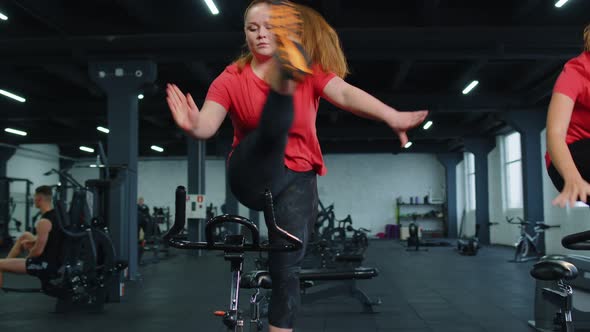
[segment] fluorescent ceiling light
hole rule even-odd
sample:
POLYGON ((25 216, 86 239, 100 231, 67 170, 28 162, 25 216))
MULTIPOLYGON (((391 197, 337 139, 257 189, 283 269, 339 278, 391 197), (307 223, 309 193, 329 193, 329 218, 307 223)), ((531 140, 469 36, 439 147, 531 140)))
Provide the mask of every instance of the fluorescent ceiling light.
POLYGON ((163 148, 155 145, 153 145, 152 144, 151 149, 158 152, 163 152, 164 150, 163 148))
POLYGON ((412 146, 413 143, 410 141, 409 141, 404 145, 404 149, 405 147, 406 149, 412 146))
POLYGON ((140 100, 144 98, 144 95, 143 94, 139 94, 138 96, 138 100, 139 98, 140 100))
POLYGON ((27 133, 23 131, 15 129, 9 128, 5 128, 5 132, 11 133, 16 135, 25 136, 27 135, 27 133))
POLYGON ((86 152, 93 153, 94 151, 94 149, 84 146, 80 146, 79 149, 86 152))
POLYGON ((555 7, 560 8, 566 3, 569 1, 567 0, 559 0, 559 2, 558 0, 556 4, 555 2, 555 7))
POLYGON ((462 92, 464 94, 468 94, 471 90, 477 86, 479 82, 477 80, 473 80, 462 92))
POLYGON ((109 129, 101 126, 99 126, 96 128, 99 132, 100 131, 104 133, 108 133, 107 134, 110 132, 109 129))
POLYGON ((433 122, 429 120, 430 121, 428 121, 424 124, 423 129, 426 130, 430 128, 432 126, 433 122))
POLYGON ((98 166, 95 164, 90 164, 89 167, 91 168, 95 168, 98 166))
POLYGON ((27 100, 24 98, 19 96, 5 90, 0 89, 0 94, 18 101, 23 103, 27 100))
POLYGON ((0 20, 4 20, 4 21, 8 20, 8 17, 2 13, 0 13, 0 20))
POLYGON ((213 1, 214 0, 205 0, 205 2, 207 5, 212 14, 215 15, 219 14, 219 11, 213 1))

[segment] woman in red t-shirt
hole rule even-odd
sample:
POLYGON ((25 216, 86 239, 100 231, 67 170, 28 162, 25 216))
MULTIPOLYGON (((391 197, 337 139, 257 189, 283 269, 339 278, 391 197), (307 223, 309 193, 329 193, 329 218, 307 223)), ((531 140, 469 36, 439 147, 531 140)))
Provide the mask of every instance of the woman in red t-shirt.
POLYGON ((577 199, 587 203, 587 198, 590 194, 590 56, 590 24, 584 30, 584 52, 566 63, 555 84, 547 116, 547 148, 546 161, 549 175, 560 194, 553 200, 552 204, 564 207, 568 205, 572 207, 577 199))
MULTIPOLYGON (((281 253, 269 252, 269 268, 273 286, 269 314, 270 332, 291 331, 300 299, 299 279, 298 274, 305 252, 305 248, 314 226, 318 207, 317 176, 326 174, 316 131, 315 122, 320 96, 341 108, 359 116, 386 122, 398 136, 403 146, 407 141, 406 131, 420 124, 427 115, 428 111, 400 112, 342 80, 349 71, 336 32, 319 14, 310 8, 285 1, 254 0, 246 10, 244 27, 248 51, 223 71, 211 85, 200 111, 189 94, 185 95, 173 83, 167 86, 167 101, 177 125, 190 135, 198 139, 206 139, 214 135, 229 112, 234 129, 234 140, 228 163, 228 180, 232 191, 240 202, 251 209, 262 210, 264 206, 263 192, 269 188, 273 195, 277 225, 304 241, 304 248, 296 252, 281 253), (298 13, 280 23, 276 11, 296 8, 298 13), (294 30, 286 36, 281 34, 292 26, 298 19, 303 28, 301 32, 294 30), (282 52, 290 41, 299 45, 287 52, 282 52), (312 65, 297 60, 297 56, 310 58, 312 65)), ((277 241, 271 235, 270 242, 277 241)))

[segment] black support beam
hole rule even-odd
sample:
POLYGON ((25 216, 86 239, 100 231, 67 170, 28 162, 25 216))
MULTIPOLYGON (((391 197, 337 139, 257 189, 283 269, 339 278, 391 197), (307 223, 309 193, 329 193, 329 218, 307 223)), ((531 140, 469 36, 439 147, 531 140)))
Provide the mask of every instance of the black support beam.
MULTIPOLYGON (((568 59, 580 53, 580 30, 579 26, 565 27, 495 27, 483 27, 361 28, 339 29, 338 33, 348 58, 352 61, 363 60, 371 61, 401 59, 425 60, 474 59, 486 58, 490 60, 523 59, 568 59)), ((60 37, 4 39, 0 41, 0 47, 3 51, 0 57, 0 63, 11 64, 40 64, 71 63, 73 47, 91 59, 95 56, 149 57, 159 63, 172 62, 211 61, 229 62, 239 53, 244 37, 241 31, 212 31, 176 34, 154 34, 60 37)))

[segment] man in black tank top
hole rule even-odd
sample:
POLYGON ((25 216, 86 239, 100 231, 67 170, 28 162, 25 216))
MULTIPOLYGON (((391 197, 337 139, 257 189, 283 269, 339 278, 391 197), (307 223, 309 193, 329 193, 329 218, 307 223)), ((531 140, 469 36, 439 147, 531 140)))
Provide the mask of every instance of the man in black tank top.
POLYGON ((29 232, 25 232, 18 239, 5 259, 0 259, 0 287, 3 287, 3 272, 7 272, 21 274, 27 274, 38 277, 41 279, 47 279, 56 273, 62 262, 63 257, 62 246, 64 235, 56 223, 56 212, 53 208, 51 187, 47 186, 41 186, 35 189, 34 201, 35 207, 39 209, 42 214, 35 227, 36 231, 36 236, 29 232), (23 251, 29 252, 25 258, 18 258, 23 251))

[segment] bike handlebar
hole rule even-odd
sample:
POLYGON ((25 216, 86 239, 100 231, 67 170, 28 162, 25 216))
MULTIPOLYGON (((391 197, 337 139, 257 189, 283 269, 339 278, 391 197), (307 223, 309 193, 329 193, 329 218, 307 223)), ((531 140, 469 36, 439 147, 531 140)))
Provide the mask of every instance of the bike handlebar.
POLYGON ((550 225, 543 223, 537 223, 535 226, 536 229, 540 229, 543 230, 551 228, 560 228, 560 225, 550 225))
POLYGON ((247 219, 243 217, 235 215, 223 215, 214 217, 208 221, 205 228, 206 240, 208 247, 215 247, 214 234, 215 228, 225 222, 232 223, 240 224, 246 227, 250 232, 252 236, 251 242, 254 247, 259 246, 260 242, 259 237, 259 232, 256 225, 247 219))
MULTIPOLYGON (((531 222, 523 220, 522 218, 518 217, 519 216, 510 218, 506 216, 506 221, 511 224, 519 225, 523 226, 532 224, 531 223, 531 222), (515 218, 518 219, 518 223, 513 221, 515 218)), ((535 227, 538 228, 544 229, 553 228, 557 228, 561 226, 559 225, 550 225, 546 224, 542 221, 537 221, 533 222, 535 227)))
POLYGON ((207 222, 205 229, 206 242, 195 242, 176 238, 185 227, 186 212, 186 189, 182 186, 178 186, 176 190, 175 205, 176 212, 174 224, 164 236, 164 238, 170 246, 182 249, 196 249, 215 250, 236 251, 240 252, 247 251, 292 251, 302 248, 302 241, 296 237, 277 226, 275 220, 272 202, 272 196, 268 190, 265 194, 266 204, 264 212, 264 217, 269 233, 273 233, 287 241, 290 244, 261 244, 258 227, 249 220, 240 216, 226 214, 214 217, 207 222), (241 224, 251 232, 251 243, 246 243, 242 245, 232 245, 221 242, 215 242, 214 231, 221 223, 228 223, 241 224))
POLYGON ((520 225, 528 225, 531 223, 526 221, 525 221, 521 218, 520 217, 516 217, 519 221, 518 222, 514 222, 515 217, 509 218, 506 215, 506 221, 511 224, 520 225))
POLYGON ((185 226, 186 212, 186 192, 184 186, 178 186, 175 193, 175 218, 174 223, 168 232, 162 237, 167 241, 178 235, 183 230, 185 226))
POLYGON ((580 232, 563 237, 561 242, 563 246, 568 249, 575 250, 590 250, 590 236, 590 231, 583 231, 585 232, 580 232))

